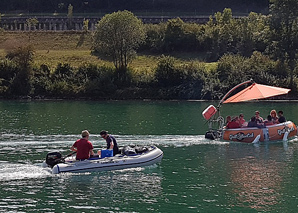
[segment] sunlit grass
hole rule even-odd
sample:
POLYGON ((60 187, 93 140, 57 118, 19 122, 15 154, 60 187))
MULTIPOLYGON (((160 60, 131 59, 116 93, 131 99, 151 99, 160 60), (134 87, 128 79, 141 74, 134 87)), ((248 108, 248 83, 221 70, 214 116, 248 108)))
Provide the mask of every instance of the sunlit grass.
MULTIPOLYGON (((4 58, 7 52, 18 46, 26 44, 26 45, 31 44, 35 50, 34 63, 38 66, 44 63, 52 69, 54 69, 60 63, 67 63, 74 67, 78 67, 84 64, 89 63, 95 64, 100 66, 104 65, 113 67, 113 63, 110 61, 101 59, 91 54, 91 49, 92 43, 91 34, 86 35, 80 32, 8 32, 2 31, 0 34, 0 59, 4 58)), ((144 75, 149 76, 153 76, 153 71, 157 65, 160 55, 151 55, 142 53, 135 58, 129 66, 136 75, 140 76, 144 75)), ((205 64, 207 70, 216 69, 217 63, 204 63, 204 55, 201 53, 187 53, 176 52, 169 54, 176 58, 176 65, 191 64, 189 63, 198 64, 205 64)))
POLYGON ((112 63, 108 61, 104 61, 91 54, 91 50, 37 50, 38 51, 35 51, 34 63, 38 65, 45 64, 53 68, 57 66, 57 64, 61 63, 65 64, 65 63, 69 64, 73 67, 78 67, 84 64, 90 63, 99 65, 103 65, 112 66, 112 63))

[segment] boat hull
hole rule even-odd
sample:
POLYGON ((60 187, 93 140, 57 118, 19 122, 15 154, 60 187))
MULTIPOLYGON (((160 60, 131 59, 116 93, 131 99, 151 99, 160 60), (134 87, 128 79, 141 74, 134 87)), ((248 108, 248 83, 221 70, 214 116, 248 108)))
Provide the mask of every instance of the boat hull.
POLYGON ((152 150, 139 154, 129 156, 125 155, 120 155, 112 157, 108 157, 100 159, 96 159, 80 161, 71 161, 71 159, 66 159, 66 163, 60 163, 54 166, 51 173, 55 174, 67 172, 81 172, 102 171, 113 170, 129 168, 145 166, 151 165, 157 163, 161 161, 163 156, 163 152, 159 148, 152 146, 152 150))
POLYGON ((255 141, 256 137, 260 136, 259 137, 259 141, 275 141, 282 140, 293 137, 297 135, 297 129, 296 125, 292 122, 291 121, 287 121, 287 122, 270 126, 263 128, 258 128, 254 127, 250 128, 225 129, 223 130, 222 139, 226 141, 234 141, 247 143, 251 143, 255 141))

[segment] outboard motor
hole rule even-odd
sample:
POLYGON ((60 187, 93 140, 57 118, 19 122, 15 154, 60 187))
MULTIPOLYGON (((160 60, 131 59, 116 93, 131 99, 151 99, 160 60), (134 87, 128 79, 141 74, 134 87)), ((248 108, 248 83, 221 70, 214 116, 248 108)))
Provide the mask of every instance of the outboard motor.
POLYGON ((62 156, 60 152, 50 152, 52 153, 48 153, 46 157, 46 164, 52 168, 57 164, 59 163, 63 163, 65 162, 63 157, 62 159, 62 156))
POLYGON ((214 140, 218 138, 219 138, 219 136, 218 132, 214 131, 207 131, 205 134, 205 138, 208 139, 214 140))

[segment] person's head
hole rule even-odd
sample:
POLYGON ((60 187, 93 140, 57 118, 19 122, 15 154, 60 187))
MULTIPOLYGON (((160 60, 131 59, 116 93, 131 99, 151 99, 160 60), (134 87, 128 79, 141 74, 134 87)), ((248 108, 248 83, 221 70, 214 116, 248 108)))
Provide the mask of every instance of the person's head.
POLYGON ((89 132, 87 130, 83 130, 81 134, 82 136, 82 138, 86 138, 89 137, 89 132))
POLYGON ((231 116, 227 116, 226 119, 227 122, 230 122, 231 120, 231 116))
POLYGON ((102 130, 100 133, 101 137, 105 139, 106 139, 107 135, 108 135, 108 131, 102 130))
POLYGON ((272 121, 272 116, 270 115, 268 115, 267 118, 268 121, 272 121))
POLYGON ((276 117, 277 115, 277 114, 276 110, 271 110, 270 114, 272 117, 276 117))
POLYGON ((283 111, 279 111, 278 114, 280 116, 284 115, 283 114, 283 111))
POLYGON ((239 116, 239 119, 243 119, 244 117, 245 116, 241 113, 239 116))
POLYGON ((254 115, 252 118, 251 116, 251 121, 254 122, 256 121, 256 117, 254 115))
POLYGON ((258 117, 259 117, 260 113, 259 111, 255 111, 255 116, 258 117))

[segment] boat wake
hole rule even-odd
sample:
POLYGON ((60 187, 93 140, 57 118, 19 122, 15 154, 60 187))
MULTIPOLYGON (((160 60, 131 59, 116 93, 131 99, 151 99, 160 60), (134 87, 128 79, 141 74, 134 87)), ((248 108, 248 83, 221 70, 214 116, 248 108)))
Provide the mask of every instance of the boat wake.
POLYGON ((29 164, 13 163, 6 162, 0 161, 0 171, 1 175, 0 178, 0 182, 29 179, 36 179, 45 178, 51 176, 52 176, 50 169, 45 169, 38 165, 29 164))
MULTIPOLYGON (((181 147, 194 145, 205 144, 224 144, 225 142, 218 141, 205 139, 205 135, 114 135, 117 139, 120 146, 133 145, 147 145, 166 146, 170 146, 181 147)), ((11 142, 9 146, 15 147, 21 145, 38 147, 43 148, 59 148, 62 144, 64 148, 65 147, 70 146, 81 136, 77 135, 44 135, 40 136, 30 135, 4 134, 3 133, 0 142, 0 150, 2 145, 7 145, 7 141, 11 142)), ((98 146, 105 146, 105 142, 100 135, 91 135, 89 139, 95 147, 98 146)))

